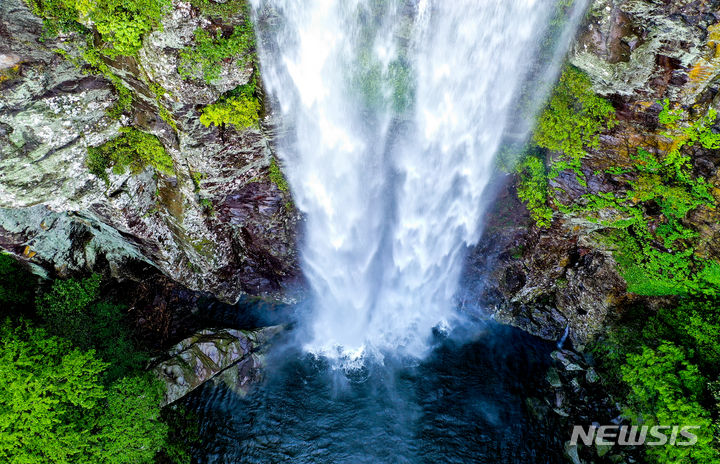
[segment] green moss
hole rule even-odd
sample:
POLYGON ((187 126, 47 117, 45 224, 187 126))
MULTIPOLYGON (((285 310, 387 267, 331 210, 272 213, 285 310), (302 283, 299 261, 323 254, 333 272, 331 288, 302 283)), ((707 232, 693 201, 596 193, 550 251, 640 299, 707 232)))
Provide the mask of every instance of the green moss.
POLYGON ((195 39, 194 44, 180 51, 180 62, 178 70, 181 76, 187 79, 200 74, 207 83, 211 83, 218 78, 222 69, 222 63, 237 57, 244 57, 242 64, 254 59, 255 38, 252 24, 250 20, 249 10, 246 5, 244 9, 245 20, 241 25, 235 26, 229 34, 219 28, 211 32, 201 28, 196 29, 194 33, 195 39))
POLYGON ((590 80, 581 71, 569 66, 563 73, 545 109, 540 116, 534 136, 535 143, 539 146, 562 154, 562 157, 551 166, 550 177, 556 177, 560 171, 571 169, 575 172, 579 181, 584 184, 584 176, 580 169, 580 160, 587 155, 587 148, 596 148, 599 144, 599 134, 603 131, 614 127, 617 123, 614 109, 610 103, 593 92, 590 80))
POLYGON ((114 173, 121 174, 129 169, 134 174, 139 174, 149 165, 159 172, 169 175, 174 175, 174 167, 172 158, 168 155, 165 149, 156 136, 131 128, 120 128, 121 135, 98 147, 92 147, 88 149, 88 155, 86 163, 91 173, 92 173, 108 182, 107 170, 112 167, 114 173))
POLYGON ((238 87, 221 98, 218 102, 208 105, 201 110, 200 122, 207 127, 213 125, 221 127, 229 124, 234 126, 239 129, 255 128, 259 128, 260 116, 262 109, 262 105, 256 95, 257 90, 255 77, 254 76, 248 84, 238 87))
POLYGON ((269 178, 280 190, 285 192, 289 191, 289 185, 287 181, 281 171, 280 167, 275 158, 273 158, 269 167, 269 178))
POLYGON ((520 178, 517 188, 518 197, 525 203, 533 219, 536 223, 538 227, 549 227, 552 219, 553 211, 547 204, 548 200, 548 179, 544 161, 535 155, 529 155, 515 168, 520 178))
POLYGON ((212 0, 190 0, 190 2, 194 7, 198 9, 201 14, 205 16, 226 19, 241 13, 248 13, 246 0, 229 0, 223 3, 216 2, 212 0))
POLYGON ((88 32, 81 23, 84 18, 89 19, 106 45, 97 49, 103 54, 112 57, 120 55, 134 55, 142 45, 142 39, 149 32, 160 25, 160 20, 170 5, 170 0, 136 0, 132 1, 118 0, 28 0, 30 7, 35 14, 43 18, 47 35, 54 36, 61 32, 73 31, 88 32))
POLYGON ((118 98, 114 105, 108 110, 108 114, 113 118, 117 118, 124 113, 131 109, 133 101, 133 96, 131 91, 124 84, 121 78, 112 72, 109 67, 105 62, 102 55, 98 49, 89 46, 83 50, 83 59, 89 64, 92 71, 102 75, 110 81, 115 88, 118 98))
POLYGON ((711 187, 705 179, 693 177, 689 156, 683 154, 682 148, 698 143, 705 148, 714 149, 720 138, 710 130, 716 118, 714 110, 693 122, 680 123, 688 118, 682 110, 670 111, 667 100, 660 118, 668 130, 665 134, 673 140, 669 153, 653 153, 641 147, 632 158, 633 166, 607 169, 608 173, 622 177, 628 187, 625 193, 584 195, 585 206, 573 206, 569 211, 582 214, 591 214, 604 210, 614 211, 619 219, 605 221, 601 224, 611 229, 608 237, 616 249, 616 257, 631 292, 644 295, 681 295, 689 293, 714 294, 720 293, 720 266, 717 262, 696 256, 698 233, 685 223, 689 212, 701 207, 715 208, 715 199, 710 193, 711 187), (647 213, 658 210, 660 215, 647 213))
POLYGON ((158 108, 159 115, 163 121, 164 121, 177 132, 178 128, 177 124, 167 108, 162 104, 162 99, 167 92, 163 87, 155 83, 150 83, 149 86, 155 97, 155 101, 158 108))
POLYGON ((202 197, 199 199, 199 203, 205 213, 206 214, 211 215, 211 216, 215 214, 215 211, 214 206, 211 200, 207 198, 202 197))
MULTIPOLYGON (((112 82, 119 98, 109 112, 110 116, 117 117, 130 110, 133 99, 132 92, 104 61, 106 57, 112 58, 120 56, 134 56, 141 47, 143 38, 153 29, 160 27, 162 17, 168 10, 171 4, 170 0, 94 0, 27 0, 33 12, 44 20, 44 37, 55 37, 60 33, 75 32, 82 51, 82 57, 89 66, 91 71, 102 75, 112 82), (89 29, 81 23, 90 20, 93 26, 89 29), (101 38, 101 43, 97 43, 97 36, 101 38)), ((169 120, 169 125, 174 126, 166 110, 160 105, 160 116, 169 120)), ((58 53, 68 54, 58 49, 58 53)))

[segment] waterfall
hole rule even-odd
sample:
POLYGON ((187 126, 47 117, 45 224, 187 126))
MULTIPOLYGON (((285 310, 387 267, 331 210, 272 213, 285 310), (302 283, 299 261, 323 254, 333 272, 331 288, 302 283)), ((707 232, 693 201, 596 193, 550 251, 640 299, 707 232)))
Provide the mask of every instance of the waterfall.
POLYGON ((423 354, 434 327, 451 326, 456 317, 453 300, 467 247, 477 243, 481 231, 484 193, 492 175, 494 157, 503 141, 503 134, 520 125, 518 98, 531 74, 539 75, 536 57, 550 46, 557 57, 563 47, 547 43, 560 16, 561 30, 574 29, 574 23, 557 14, 568 1, 531 0, 252 0, 263 79, 279 126, 277 148, 296 203, 307 219, 303 243, 303 267, 314 294, 306 349, 332 357, 353 357, 368 351, 398 350, 417 357, 423 354))

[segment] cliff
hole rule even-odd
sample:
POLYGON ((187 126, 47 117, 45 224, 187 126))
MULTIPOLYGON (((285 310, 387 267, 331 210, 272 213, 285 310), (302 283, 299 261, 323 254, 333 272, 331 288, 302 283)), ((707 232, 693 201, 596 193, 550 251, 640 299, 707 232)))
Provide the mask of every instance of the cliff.
POLYGON ((471 256, 467 278, 480 296, 473 301, 495 317, 548 339, 560 339, 567 327, 571 339, 581 346, 599 334, 633 304, 656 307, 688 292, 716 292, 720 233, 717 204, 720 192, 718 122, 713 116, 720 105, 718 93, 720 70, 720 1, 683 2, 627 0, 597 0, 592 3, 569 54, 568 65, 587 77, 592 92, 611 104, 614 114, 594 137, 590 128, 575 126, 584 144, 575 167, 573 158, 558 150, 542 150, 539 155, 548 173, 539 180, 547 184, 534 208, 547 208, 548 223, 536 225, 515 194, 523 186, 522 174, 507 175, 498 185, 485 236, 471 256))
POLYGON ((256 63, 241 54, 219 59, 217 76, 207 82, 197 70, 182 75, 181 52, 196 46, 195 30, 232 30, 241 14, 222 19, 183 2, 174 3, 134 55, 87 54, 108 46, 97 32, 90 32, 92 45, 84 44, 88 33, 43 34, 43 23, 22 0, 7 0, 0 7, 0 247, 27 261, 38 273, 63 276, 96 270, 119 278, 140 279, 158 271, 192 289, 208 291, 232 303, 243 293, 279 296, 299 277, 295 240, 299 217, 283 184, 270 180, 272 121, 266 116, 257 127, 239 128, 229 125, 207 127, 199 122, 200 111, 230 91, 251 81, 256 63), (128 126, 156 137, 169 159, 162 170, 149 165, 133 166, 123 174, 118 168, 100 176, 89 172, 88 151, 122 136, 128 126))

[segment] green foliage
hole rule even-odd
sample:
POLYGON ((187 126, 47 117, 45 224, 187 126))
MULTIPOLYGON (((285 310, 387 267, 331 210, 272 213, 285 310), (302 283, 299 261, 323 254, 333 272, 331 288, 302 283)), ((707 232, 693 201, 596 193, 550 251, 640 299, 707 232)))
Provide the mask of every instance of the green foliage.
POLYGON ((100 51, 92 46, 92 38, 88 36, 87 40, 88 44, 83 53, 83 58, 90 66, 93 71, 102 75, 110 81, 115 88, 118 98, 114 105, 108 110, 108 114, 112 117, 117 118, 124 113, 130 110, 133 102, 133 96, 131 90, 126 87, 120 77, 113 73, 105 62, 103 56, 100 51))
POLYGON ((107 168, 112 167, 115 174, 123 174, 129 168, 133 174, 139 174, 149 165, 159 172, 170 175, 174 175, 174 167, 172 158, 168 155, 165 149, 156 136, 131 128, 120 128, 121 135, 98 147, 92 147, 88 149, 87 166, 92 173, 108 182, 107 168))
POLYGON ((655 349, 644 346, 642 352, 628 354, 626 364, 622 366, 622 378, 631 387, 628 402, 633 410, 625 413, 632 417, 640 416, 646 423, 662 425, 697 426, 698 441, 695 445, 686 447, 673 446, 655 447, 647 447, 646 452, 650 458, 659 463, 720 463, 720 455, 713 445, 713 428, 709 413, 699 402, 707 381, 700 373, 698 368, 687 360, 684 350, 669 342, 663 342, 655 349))
POLYGON ((255 76, 247 85, 240 86, 226 95, 217 102, 206 106, 201 111, 200 122, 207 127, 213 125, 221 127, 229 124, 235 126, 239 129, 254 128, 259 128, 260 114, 262 110, 262 106, 256 95, 257 90, 255 76))
POLYGON ((0 347, 0 460, 12 464, 37 463, 112 464, 149 463, 165 441, 168 427, 158 420, 162 388, 158 381, 145 376, 124 378, 108 386, 101 382, 107 364, 95 358, 94 351, 82 351, 73 347, 67 341, 25 324, 18 328, 12 328, 7 321, 0 329, 0 338, 4 341, 0 347))
POLYGON ((285 192, 289 191, 289 185, 287 181, 281 171, 280 167, 275 158, 273 158, 269 167, 269 178, 280 190, 285 192))
POLYGON ((709 383, 708 379, 717 379, 720 372, 720 307, 718 298, 694 298, 683 298, 675 305, 661 308, 657 312, 643 308, 631 308, 623 320, 602 340, 592 348, 599 361, 606 387, 626 404, 625 416, 635 421, 661 425, 698 425, 699 443, 690 447, 649 447, 645 450, 653 463, 720 463, 717 443, 713 438, 713 432, 719 430, 710 420, 720 415, 720 382, 709 383))
POLYGON ((681 295, 690 293, 716 295, 720 292, 720 266, 717 262, 696 256, 697 232, 685 225, 685 219, 690 212, 700 207, 715 208, 715 200, 711 193, 711 186, 705 179, 693 177, 690 158, 681 151, 683 147, 699 143, 705 148, 713 148, 720 139, 711 129, 716 117, 714 110, 685 127, 679 127, 679 122, 687 117, 682 110, 670 110, 667 100, 659 117, 669 130, 666 134, 674 140, 668 154, 654 153, 639 147, 631 167, 608 169, 608 173, 622 176, 629 188, 623 193, 584 195, 586 206, 574 206, 574 211, 586 214, 606 210, 615 212, 617 219, 604 221, 603 225, 615 230, 608 235, 616 250, 616 258, 622 269, 630 291, 642 295, 681 295), (660 210, 659 218, 647 211, 660 210))
POLYGON ((68 339, 77 347, 84 349, 95 349, 99 357, 110 363, 104 374, 111 379, 115 379, 141 368, 148 357, 136 348, 128 336, 128 330, 123 321, 124 307, 101 299, 100 294, 101 277, 96 274, 84 279, 55 280, 48 291, 38 296, 36 306, 39 314, 53 333, 68 339))
POLYGON ((10 315, 22 312, 31 307, 37 279, 24 269, 20 265, 16 259, 10 255, 0 251, 0 314, 5 315, 10 315))
POLYGON ((218 78, 222 69, 222 63, 237 57, 243 57, 241 65, 253 59, 253 51, 255 44, 254 32, 247 7, 244 14, 246 19, 241 25, 235 26, 230 34, 224 34, 223 30, 219 28, 212 33, 202 28, 196 29, 194 33, 195 37, 195 42, 193 46, 187 47, 180 51, 180 63, 177 71, 186 79, 201 74, 206 82, 210 84, 218 78))
POLYGON ((156 464, 164 464, 168 463, 179 464, 191 464, 191 449, 200 442, 200 437, 199 422, 195 413, 187 410, 184 406, 175 404, 163 409, 162 413, 163 421, 169 425, 168 443, 156 460, 156 464))
POLYGON ((56 35, 61 32, 74 31, 87 31, 81 23, 86 19, 91 21, 103 40, 107 45, 98 50, 103 54, 112 57, 120 55, 134 55, 142 45, 142 39, 149 32, 160 25, 160 20, 171 4, 169 0, 135 0, 130 2, 123 0, 28 0, 34 13, 43 18, 48 35, 56 35))
POLYGON ((55 37, 60 33, 77 32, 79 41, 85 43, 81 46, 83 58, 94 72, 101 74, 113 83, 119 98, 109 112, 110 116, 117 117, 131 108, 133 98, 131 90, 125 86, 121 78, 112 72, 110 68, 104 61, 104 57, 131 56, 135 55, 142 45, 143 37, 153 29, 159 27, 162 16, 167 12, 171 4, 170 0, 27 0, 34 14, 44 19, 44 37, 55 37), (96 36, 92 30, 82 24, 89 21, 104 42, 96 46, 96 36))
POLYGON ((586 149, 598 147, 599 143, 599 133, 607 129, 613 128, 617 123, 614 109, 610 103, 593 92, 590 80, 580 71, 569 66, 563 73, 545 109, 540 116, 534 136, 535 143, 540 147, 563 153, 563 158, 557 161, 551 168, 550 177, 556 177, 561 170, 570 169, 575 171, 579 180, 583 182, 583 176, 580 170, 580 160, 586 156, 586 149))
POLYGON ((517 189, 518 196, 526 205, 538 227, 549 227, 552 219, 553 211, 547 204, 548 198, 548 180, 546 171, 544 161, 535 155, 529 155, 515 168, 520 177, 517 189))
POLYGON ((60 32, 77 32, 86 33, 87 29, 78 21, 79 17, 79 11, 75 8, 76 2, 73 0, 26 0, 32 12, 43 19, 44 29, 43 38, 48 38, 57 36, 60 32))
POLYGON ((94 22, 95 27, 105 41, 113 47, 104 49, 103 53, 111 57, 121 55, 133 55, 142 47, 142 38, 149 32, 160 25, 160 21, 163 15, 168 9, 170 5, 170 0, 135 0, 131 2, 124 0, 103 0, 99 1, 75 0, 75 6, 81 15, 85 15, 94 22))
POLYGON ((100 462, 116 463, 149 463, 154 461, 154 457, 165 445, 168 435, 168 425, 162 421, 159 405, 163 397, 164 386, 149 373, 136 376, 123 378, 111 384, 107 391, 105 412, 98 419, 97 424, 104 442, 102 449, 98 451, 100 462))

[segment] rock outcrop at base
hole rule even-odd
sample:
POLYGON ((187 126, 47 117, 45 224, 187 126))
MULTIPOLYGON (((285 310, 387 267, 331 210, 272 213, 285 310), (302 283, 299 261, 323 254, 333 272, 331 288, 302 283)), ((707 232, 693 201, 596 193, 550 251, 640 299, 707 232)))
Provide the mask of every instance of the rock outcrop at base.
POLYGON ((216 330, 206 329, 184 340, 171 349, 169 353, 170 358, 157 365, 152 371, 166 385, 164 405, 172 403, 183 397, 206 382, 217 377, 233 390, 240 394, 247 393, 248 389, 261 378, 263 353, 269 341, 283 329, 279 325, 250 331, 227 329, 216 330))

